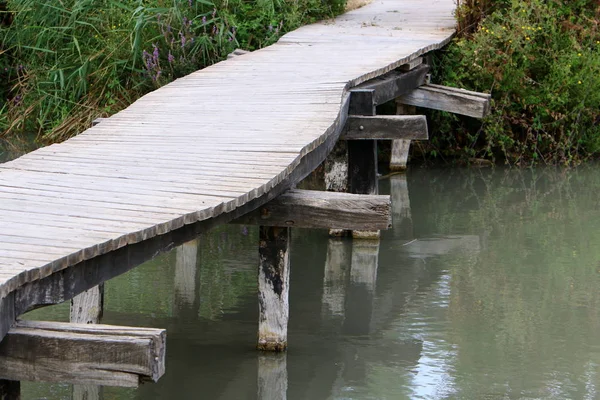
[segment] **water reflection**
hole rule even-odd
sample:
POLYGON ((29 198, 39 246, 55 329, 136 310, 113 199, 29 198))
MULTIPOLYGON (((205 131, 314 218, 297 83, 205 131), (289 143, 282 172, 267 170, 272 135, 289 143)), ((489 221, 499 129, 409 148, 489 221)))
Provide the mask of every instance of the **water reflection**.
MULTIPOLYGON (((167 328, 167 373, 158 383, 135 390, 104 388, 104 399, 403 399, 597 398, 600 381, 600 254, 597 244, 600 240, 600 176, 593 167, 564 172, 550 169, 521 171, 489 170, 419 170, 381 182, 381 191, 391 191, 394 201, 394 229, 383 234, 380 244, 327 238, 325 231, 295 231, 292 247, 289 340, 289 354, 274 356, 255 352, 258 310, 256 297, 257 229, 224 226, 107 283, 105 323, 167 328)), ((25 384, 24 398, 71 399, 69 386, 25 384)), ((68 318, 68 308, 37 310, 37 318, 68 318)))

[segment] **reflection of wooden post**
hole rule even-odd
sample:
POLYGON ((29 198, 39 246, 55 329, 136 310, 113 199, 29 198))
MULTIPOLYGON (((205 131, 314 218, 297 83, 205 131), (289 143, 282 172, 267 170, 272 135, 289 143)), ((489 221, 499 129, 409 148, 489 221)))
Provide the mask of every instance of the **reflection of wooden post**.
MULTIPOLYGON (((101 284, 82 293, 71 300, 70 313, 70 322, 74 323, 95 324, 99 324, 102 317, 104 301, 104 285, 101 284)), ((73 385, 72 400, 98 400, 102 398, 102 387, 95 385, 73 385)))
POLYGON ((260 232, 259 257, 260 261, 258 278, 259 282, 259 319, 258 350, 283 351, 287 348, 287 331, 289 312, 289 278, 290 268, 289 264, 290 228, 268 227, 260 226, 260 232))
POLYGON ((392 221, 393 231, 395 236, 407 239, 413 239, 413 227, 409 195, 406 176, 404 175, 392 175, 390 178, 390 193, 392 200, 392 221))
MULTIPOLYGON (((392 147, 390 163, 390 171, 402 171, 406 170, 411 140, 402 139, 392 140, 392 147)), ((415 107, 397 103, 396 115, 406 115, 415 113, 415 107)))
POLYGON ((73 385, 73 391, 72 400, 98 400, 103 398, 102 393, 102 387, 93 385, 73 385))
MULTIPOLYGON (((347 142, 343 140, 339 140, 326 159, 324 164, 325 174, 324 173, 325 187, 325 191, 344 192, 348 192, 348 153, 347 142)), ((346 231, 339 229, 330 229, 330 236, 343 236, 346 231)))
POLYGON ((350 283, 346 299, 346 312, 344 324, 344 330, 347 334, 358 335, 370 334, 373 308, 373 303, 376 284, 378 264, 379 241, 355 241, 352 248, 352 253, 350 279, 350 283))
POLYGON ((287 372, 287 358, 286 354, 270 354, 264 353, 259 355, 258 360, 258 400, 285 400, 287 396, 288 379, 287 372))
POLYGON ((197 239, 183 244, 176 249, 176 260, 174 284, 175 284, 175 297, 177 305, 193 305, 195 297, 197 262, 198 241, 197 239))
POLYGON ((20 381, 0 380, 0 400, 21 400, 20 391, 20 381))
POLYGON ((322 305, 322 316, 327 316, 344 317, 344 306, 346 286, 346 278, 350 263, 350 255, 345 242, 340 239, 329 239, 325 266, 322 305))

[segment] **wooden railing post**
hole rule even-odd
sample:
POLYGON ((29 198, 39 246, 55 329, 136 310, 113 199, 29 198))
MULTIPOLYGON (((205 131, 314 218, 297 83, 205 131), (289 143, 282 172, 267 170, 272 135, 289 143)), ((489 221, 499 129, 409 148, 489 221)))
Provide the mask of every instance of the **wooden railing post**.
POLYGON ((290 263, 289 258, 291 235, 291 228, 260 226, 259 243, 259 262, 258 281, 259 313, 258 349, 269 351, 285 351, 287 347, 287 330, 289 314, 289 285, 290 263))

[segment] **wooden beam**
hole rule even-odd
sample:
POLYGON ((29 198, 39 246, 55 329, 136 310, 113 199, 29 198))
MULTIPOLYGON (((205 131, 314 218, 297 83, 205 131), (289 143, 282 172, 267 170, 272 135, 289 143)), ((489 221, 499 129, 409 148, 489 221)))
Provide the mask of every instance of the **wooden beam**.
POLYGON ((429 84, 419 87, 418 89, 399 97, 398 102, 409 105, 439 110, 472 117, 477 118, 482 118, 489 114, 490 108, 491 95, 477 92, 470 91, 438 85, 429 84))
POLYGON ((349 140, 363 140, 367 139, 390 140, 400 139, 417 140, 428 140, 428 134, 427 121, 424 115, 380 115, 376 116, 350 116, 348 120, 344 131, 342 135, 342 139, 349 140))
POLYGON ((290 264, 289 256, 291 237, 291 228, 285 228, 261 226, 259 236, 259 272, 258 276, 259 298, 259 326, 257 347, 259 350, 280 352, 287 350, 287 331, 289 315, 289 286, 290 264))
POLYGON ((374 230, 387 229, 391 227, 391 206, 390 195, 361 195, 337 192, 299 190, 295 189, 284 193, 265 205, 250 213, 234 221, 232 223, 282 227, 335 229, 360 230, 374 230))
POLYGON ((94 325, 31 321, 18 321, 0 344, 0 378, 15 381, 39 381, 112 386, 137 387, 141 382, 150 381, 156 382, 165 372, 165 348, 166 332, 160 329, 120 327, 107 325, 94 325))
POLYGON ((423 57, 417 57, 407 63, 402 65, 398 68, 401 71, 405 71, 403 72, 409 71, 423 64, 424 60, 423 57))
POLYGON ((367 104, 369 98, 373 106, 381 105, 398 97, 408 93, 424 84, 426 80, 426 76, 429 71, 429 66, 425 65, 420 65, 407 72, 393 71, 380 77, 368 81, 351 89, 350 110, 350 115, 374 115, 375 113, 365 112, 363 104, 367 104))

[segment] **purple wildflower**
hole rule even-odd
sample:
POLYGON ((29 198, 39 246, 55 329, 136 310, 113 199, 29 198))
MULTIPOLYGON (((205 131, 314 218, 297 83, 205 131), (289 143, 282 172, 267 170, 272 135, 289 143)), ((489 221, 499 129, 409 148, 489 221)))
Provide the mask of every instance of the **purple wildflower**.
POLYGON ((181 41, 181 45, 182 49, 184 47, 186 43, 186 39, 185 35, 181 32, 179 32, 180 37, 181 41))
POLYGON ((169 50, 168 57, 168 61, 169 63, 173 63, 175 59, 173 55, 172 55, 170 51, 169 50))
POLYGON ((268 27, 269 32, 272 32, 273 30, 273 26, 271 23, 268 27))
POLYGON ((202 19, 202 24, 205 25, 206 25, 207 21, 206 16, 203 16, 202 19))
POLYGON ((190 7, 192 7, 192 0, 188 0, 189 6, 190 7))

